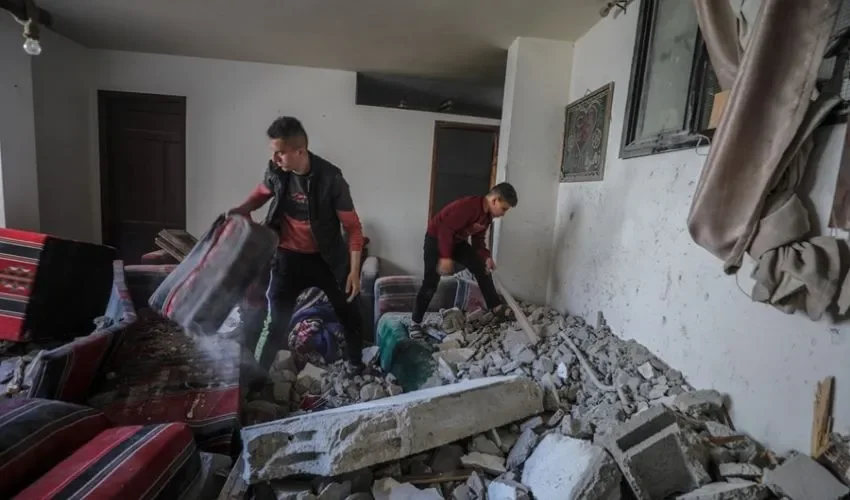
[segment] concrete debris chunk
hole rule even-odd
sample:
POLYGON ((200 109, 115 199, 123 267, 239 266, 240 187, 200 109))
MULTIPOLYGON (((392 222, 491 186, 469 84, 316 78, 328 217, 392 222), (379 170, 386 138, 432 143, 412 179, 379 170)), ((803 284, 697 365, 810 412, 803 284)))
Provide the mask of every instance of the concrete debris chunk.
POLYGON ((291 352, 287 350, 280 350, 276 355, 271 368, 271 371, 278 372, 288 371, 293 372, 297 372, 296 366, 291 352))
POLYGON ((501 479, 496 479, 488 484, 487 494, 488 500, 531 500, 528 488, 521 484, 511 480, 501 479))
POLYGON ((522 432, 519 438, 511 449, 507 459, 507 468, 511 470, 519 470, 531 454, 538 442, 538 437, 534 430, 530 428, 522 432))
POLYGON ((477 498, 483 498, 485 487, 484 483, 480 476, 476 472, 472 472, 467 480, 466 484, 469 488, 469 492, 477 498))
POLYGON ((324 487, 317 497, 317 500, 344 500, 351 494, 351 483, 347 481, 343 483, 332 482, 324 487))
POLYGON ((452 492, 451 496, 451 500, 470 500, 472 499, 470 487, 466 483, 462 483, 455 488, 452 492))
POLYGON ((515 377, 492 377, 432 388, 374 401, 302 415, 244 428, 242 432, 243 450, 242 459, 246 461, 244 479, 251 484, 301 474, 330 477, 403 458, 489 430, 542 412, 542 393, 532 380, 515 377))
POLYGON ((479 435, 474 438, 471 447, 471 451, 477 451, 481 453, 503 457, 504 455, 503 451, 492 441, 484 435, 479 435))
POLYGON ((323 378, 326 372, 325 370, 309 363, 307 363, 303 369, 298 373, 296 381, 296 390, 300 393, 320 393, 323 378))
POLYGON ((369 366, 377 362, 380 348, 377 346, 368 346, 370 347, 363 348, 361 354, 361 359, 364 365, 369 366))
POLYGON ((850 493, 850 488, 838 481, 829 471, 806 455, 798 454, 787 460, 777 468, 764 472, 763 482, 777 493, 785 495, 795 500, 835 500, 843 498, 850 493))
POLYGON ((684 392, 677 396, 673 402, 673 406, 681 412, 693 417, 698 418, 723 409, 725 403, 723 395, 715 390, 698 390, 700 391, 684 392))
POLYGON ((545 424, 541 416, 536 416, 526 421, 520 426, 520 430, 524 432, 524 431, 529 429, 534 430, 540 429, 545 424))
MULTIPOLYGON (((283 481, 273 481, 269 483, 269 487, 277 500, 299 500, 310 494, 314 499, 315 497, 312 492, 312 488, 310 483, 301 481, 283 481)), ((217 495, 212 497, 199 497, 202 498, 216 498, 217 495)))
POLYGON ((536 500, 575 500, 619 498, 619 490, 622 476, 615 462, 605 450, 586 441, 574 439, 558 434, 550 434, 545 436, 526 463, 522 475, 522 483, 528 486, 536 500))
POLYGON ((654 378, 655 374, 655 370, 650 362, 646 362, 638 367, 638 371, 642 377, 646 380, 650 380, 654 378))
POLYGON ((505 463, 505 459, 501 457, 477 452, 473 452, 461 457, 461 464, 466 468, 486 472, 495 475, 499 475, 506 472, 505 463))
POLYGON ((699 437, 680 427, 674 414, 663 406, 658 406, 636 415, 616 429, 603 440, 604 445, 616 460, 638 500, 652 500, 656 498, 664 498, 673 494, 691 491, 712 481, 706 469, 708 457, 707 450, 701 448, 699 437))
POLYGON ((770 490, 763 485, 751 482, 739 482, 733 483, 722 482, 718 483, 711 483, 691 492, 674 497, 678 500, 765 500, 770 498, 770 490))
POLYGON ((762 468, 751 464, 743 463, 723 463, 718 466, 719 476, 724 479, 733 478, 741 478, 755 480, 753 479, 761 478, 763 473, 762 468))

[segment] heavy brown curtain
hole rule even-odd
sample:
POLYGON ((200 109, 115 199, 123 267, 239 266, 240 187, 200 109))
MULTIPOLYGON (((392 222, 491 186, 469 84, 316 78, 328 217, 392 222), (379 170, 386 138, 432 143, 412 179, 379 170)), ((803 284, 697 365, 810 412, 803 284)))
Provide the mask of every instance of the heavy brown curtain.
POLYGON ((740 26, 728 0, 693 0, 712 63, 722 87, 731 91, 722 119, 717 129, 693 199, 688 221, 689 231, 695 242, 722 260, 726 273, 736 273, 746 252, 758 261, 753 276, 756 281, 752 294, 753 300, 770 303, 788 313, 803 309, 812 319, 819 319, 833 303, 838 305, 838 313, 844 314, 850 306, 850 291, 843 290, 846 266, 840 241, 827 237, 810 237, 809 214, 796 192, 812 149, 812 133, 840 99, 835 97, 816 96, 815 81, 839 6, 839 0, 763 0, 758 20, 752 28, 745 48, 739 41, 740 26))

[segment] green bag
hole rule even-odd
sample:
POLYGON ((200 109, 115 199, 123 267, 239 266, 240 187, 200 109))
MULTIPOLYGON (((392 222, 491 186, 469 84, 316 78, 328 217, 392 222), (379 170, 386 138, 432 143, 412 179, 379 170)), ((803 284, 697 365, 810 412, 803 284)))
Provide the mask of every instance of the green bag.
POLYGON ((432 354, 432 349, 424 343, 410 339, 407 326, 398 318, 389 318, 385 316, 379 320, 377 332, 381 368, 387 373, 394 375, 405 392, 417 390, 436 372, 437 366, 432 354))

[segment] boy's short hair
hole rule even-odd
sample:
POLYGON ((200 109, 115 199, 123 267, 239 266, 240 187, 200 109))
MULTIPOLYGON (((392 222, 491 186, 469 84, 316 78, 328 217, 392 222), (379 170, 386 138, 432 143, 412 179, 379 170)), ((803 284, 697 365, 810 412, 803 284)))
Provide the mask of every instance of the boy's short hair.
POLYGON ((307 148, 308 142, 307 134, 302 124, 297 118, 289 116, 283 116, 278 118, 268 127, 267 132, 269 139, 280 139, 287 143, 294 140, 295 143, 307 148))
POLYGON ((499 197, 512 207, 516 207, 518 200, 517 192, 511 184, 506 182, 502 182, 492 187, 488 194, 499 197))

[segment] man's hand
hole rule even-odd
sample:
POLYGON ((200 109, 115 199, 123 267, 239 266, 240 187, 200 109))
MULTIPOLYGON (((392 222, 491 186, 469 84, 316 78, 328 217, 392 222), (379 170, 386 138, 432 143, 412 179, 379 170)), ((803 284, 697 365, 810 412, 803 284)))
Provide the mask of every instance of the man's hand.
POLYGON ((438 266, 438 272, 443 275, 448 275, 452 273, 453 269, 453 263, 452 259, 439 259, 438 266))
POLYGON ((251 211, 248 207, 243 206, 239 206, 231 209, 226 212, 226 216, 236 215, 240 215, 250 217, 251 211))
POLYGON ((347 301, 352 302, 356 296, 360 293, 361 289, 361 285, 360 270, 350 272, 347 278, 345 291, 348 296, 347 301))
POLYGON ((492 258, 488 258, 485 263, 485 266, 488 271, 492 271, 496 269, 496 265, 493 259, 492 258))

